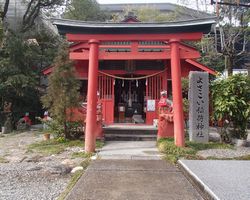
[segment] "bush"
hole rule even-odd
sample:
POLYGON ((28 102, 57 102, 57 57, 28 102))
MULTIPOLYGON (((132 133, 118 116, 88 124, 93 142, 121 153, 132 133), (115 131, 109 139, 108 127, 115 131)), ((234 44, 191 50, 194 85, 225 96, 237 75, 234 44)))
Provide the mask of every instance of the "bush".
POLYGON ((213 106, 213 119, 219 121, 223 121, 227 120, 233 127, 233 136, 241 139, 245 139, 247 135, 246 133, 247 125, 248 121, 250 117, 250 79, 247 75, 238 74, 229 77, 226 79, 215 80, 211 86, 213 106))

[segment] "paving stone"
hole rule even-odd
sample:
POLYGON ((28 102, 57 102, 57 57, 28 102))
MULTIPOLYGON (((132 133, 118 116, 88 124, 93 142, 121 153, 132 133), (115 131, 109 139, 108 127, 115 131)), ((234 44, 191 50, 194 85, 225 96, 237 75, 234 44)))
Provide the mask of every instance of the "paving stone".
POLYGON ((191 200, 202 199, 198 192, 197 192, 178 169, 172 165, 166 163, 166 161, 162 161, 124 160, 96 160, 98 161, 93 161, 82 177, 79 180, 71 192, 66 198, 66 200, 165 200, 169 199, 176 200, 191 200))
POLYGON ((213 199, 230 200, 250 200, 250 189, 249 191, 250 185, 250 161, 242 161, 228 160, 224 161, 220 160, 182 160, 178 162, 184 169, 195 181, 199 186, 203 188, 206 193, 213 199))
POLYGON ((154 141, 110 141, 105 144, 105 146, 99 151, 98 156, 102 159, 125 159, 132 160, 130 159, 137 160, 158 160, 162 157, 158 150, 156 146, 156 142, 154 141))

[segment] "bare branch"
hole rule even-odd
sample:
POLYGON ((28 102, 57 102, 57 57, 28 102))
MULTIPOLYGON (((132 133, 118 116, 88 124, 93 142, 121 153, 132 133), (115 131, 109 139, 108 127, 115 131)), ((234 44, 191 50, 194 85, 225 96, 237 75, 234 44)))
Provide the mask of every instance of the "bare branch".
POLYGON ((6 16, 7 12, 8 12, 9 2, 11 0, 6 0, 4 6, 3 13, 2 11, 1 16, 2 22, 6 16))
POLYGON ((36 19, 39 15, 40 13, 43 8, 48 8, 53 7, 53 6, 62 4, 65 1, 63 0, 32 0, 28 3, 26 11, 23 17, 23 25, 22 30, 23 32, 26 31, 34 25, 35 18, 36 19))

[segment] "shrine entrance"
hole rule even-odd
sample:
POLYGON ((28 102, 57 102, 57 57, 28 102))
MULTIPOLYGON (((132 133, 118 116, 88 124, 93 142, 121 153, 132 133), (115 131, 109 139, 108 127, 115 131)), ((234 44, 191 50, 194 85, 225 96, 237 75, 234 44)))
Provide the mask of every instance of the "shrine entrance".
MULTIPOLYGON (((54 20, 54 24, 58 27, 60 34, 65 34, 68 41, 73 43, 70 48, 69 59, 78 61, 79 76, 83 75, 87 77, 88 82, 87 97, 87 108, 85 138, 85 152, 95 152, 97 116, 97 100, 103 101, 102 102, 105 123, 114 123, 115 109, 124 98, 129 99, 124 108, 126 107, 132 111, 127 113, 127 117, 135 114, 136 108, 133 108, 132 94, 134 94, 134 98, 140 106, 141 110, 144 109, 144 104, 145 98, 147 103, 146 112, 146 124, 152 124, 153 119, 157 119, 157 105, 161 89, 167 88, 167 80, 171 78, 172 84, 174 133, 175 144, 180 147, 185 147, 184 132, 184 123, 181 78, 187 76, 190 71, 207 71, 214 75, 216 72, 197 62, 196 59, 200 58, 200 52, 185 43, 187 41, 197 41, 201 40, 203 34, 210 32, 212 24, 215 22, 213 18, 207 18, 195 20, 181 21, 173 23, 95 23, 61 19, 54 20), (124 81, 124 88, 122 87, 123 83, 116 80, 116 74, 122 74, 124 70, 128 73, 133 73, 139 76, 148 75, 143 81, 124 81), (128 61, 125 70, 118 64, 108 68, 99 69, 100 62, 109 61, 119 61, 123 60, 128 61), (132 60, 139 61, 163 61, 163 66, 161 70, 154 64, 146 67, 138 63, 133 64, 132 60), (142 88, 137 89, 136 84, 141 84, 142 88), (167 72, 160 75, 162 69, 167 72), (98 71, 103 74, 99 77, 98 71), (124 93, 124 97, 118 96, 124 93), (141 65, 144 69, 139 69, 141 65), (145 92, 146 87, 146 95, 142 94, 145 92), (129 98, 126 97, 129 92, 129 98), (100 96, 98 97, 98 91, 100 96)), ((141 111, 138 107, 137 112, 141 111)))
POLYGON ((102 104, 102 108, 103 120, 106 125, 110 125, 115 123, 138 124, 143 124, 152 125, 154 121, 158 118, 158 102, 160 98, 160 92, 163 90, 167 90, 167 82, 165 78, 163 78, 167 76, 165 68, 164 70, 153 73, 149 71, 146 72, 146 75, 142 74, 125 74, 120 75, 114 74, 110 74, 100 71, 99 70, 98 83, 98 88, 99 98, 102 104))
POLYGON ((114 122, 117 123, 125 123, 144 124, 146 120, 146 81, 145 79, 137 80, 116 79, 115 82, 115 103, 114 122))

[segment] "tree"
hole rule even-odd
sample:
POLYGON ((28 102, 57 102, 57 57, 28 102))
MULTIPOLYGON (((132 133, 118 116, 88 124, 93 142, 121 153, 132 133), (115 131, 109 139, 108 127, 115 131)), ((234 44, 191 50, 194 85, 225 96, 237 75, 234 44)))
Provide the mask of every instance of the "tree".
MULTIPOLYGON (((54 54, 58 41, 57 37, 48 33, 48 31, 33 29, 32 32, 27 30, 23 32, 20 31, 16 32, 10 31, 6 25, 4 28, 2 22, 0 25, 0 97, 1 95, 0 105, 2 111, 5 102, 11 102, 13 114, 14 116, 12 124, 13 124, 26 112, 31 112, 31 117, 36 117, 33 115, 40 115, 42 108, 40 100, 41 92, 39 83, 40 79, 40 75, 42 67, 47 67, 54 58, 54 54)), ((5 9, 8 10, 7 0, 5 2, 5 9)), ((1 11, 2 19, 6 16, 7 11, 4 15, 1 11)), ((30 5, 29 12, 34 8, 30 5)), ((29 4, 35 1, 31 1, 27 4, 29 4)))
POLYGON ((61 40, 60 36, 52 34, 44 29, 43 29, 36 33, 35 33, 33 37, 35 38, 38 44, 39 50, 37 53, 39 53, 39 58, 38 62, 40 67, 40 71, 50 66, 53 62, 57 54, 58 48, 61 42, 61 40))
MULTIPOLYGON (((225 68, 228 72, 229 75, 232 75, 233 67, 240 64, 240 60, 244 59, 244 57, 249 56, 249 52, 247 52, 247 45, 249 41, 249 36, 250 32, 249 28, 250 16, 250 12, 247 8, 238 6, 230 6, 224 5, 220 7, 219 14, 219 21, 218 26, 219 24, 220 47, 219 52, 221 52, 225 58, 225 68)), ((230 0, 226 1, 231 2, 230 0)))
MULTIPOLYGON (((200 45, 203 55, 201 61, 209 66, 214 68, 219 71, 226 70, 228 75, 232 75, 233 69, 235 67, 244 66, 242 65, 246 64, 244 60, 249 57, 250 53, 247 47, 249 45, 250 35, 250 30, 249 26, 250 20, 250 10, 246 7, 241 5, 247 4, 250 0, 226 0, 222 1, 212 1, 211 4, 215 4, 214 10, 217 15, 217 24, 214 29, 212 34, 207 35, 200 45)), ((201 8, 206 11, 208 11, 207 3, 210 3, 210 1, 206 0, 180 0, 180 2, 189 5, 193 2, 196 2, 196 7, 198 11, 201 8)))
POLYGON ((26 112, 35 112, 41 108, 39 101, 38 95, 38 91, 36 88, 39 82, 38 75, 39 72, 36 66, 36 60, 39 56, 33 52, 38 52, 38 47, 35 43, 30 43, 26 40, 22 34, 8 33, 10 34, 6 35, 5 42, 3 46, 0 50, 0 97, 1 95, 0 104, 2 108, 5 102, 11 102, 15 121, 26 112))
POLYGON ((182 85, 182 91, 183 103, 183 107, 184 117, 186 128, 188 123, 189 105, 188 97, 189 83, 189 79, 187 78, 183 78, 181 79, 182 85))
POLYGON ((196 48, 200 50, 201 54, 200 62, 209 67, 221 73, 223 72, 225 68, 224 63, 224 58, 222 54, 217 51, 216 39, 215 39, 214 35, 210 34, 207 34, 206 36, 205 34, 200 42, 196 42, 194 46, 196 46, 196 48))
POLYGON ((50 9, 56 6, 58 6, 62 5, 65 1, 66 0, 29 0, 31 1, 27 2, 27 8, 23 16, 22 26, 21 30, 23 31, 21 32, 25 32, 31 28, 34 24, 36 19, 42 12, 42 10, 46 9, 50 9))
POLYGON ((159 10, 153 7, 147 6, 143 6, 134 8, 134 7, 127 6, 122 13, 121 13, 117 15, 113 15, 111 21, 115 22, 119 22, 123 20, 125 17, 129 15, 129 13, 134 13, 138 20, 139 20, 143 22, 156 22, 173 21, 177 19, 182 9, 181 7, 177 7, 177 8, 175 11, 167 13, 163 13, 159 11, 159 10))
POLYGON ((136 8, 135 13, 139 20, 143 22, 157 22, 170 21, 174 21, 177 17, 177 10, 174 11, 176 12, 162 13, 158 10, 154 8, 148 6, 144 6, 137 9, 136 8))
POLYGON ((3 10, 2 10, 0 15, 1 17, 2 22, 3 21, 7 13, 9 5, 10 0, 5 0, 4 7, 3 5, 3 10))
POLYGON ((71 136, 67 128, 67 117, 66 113, 70 108, 78 106, 79 96, 79 82, 76 78, 74 70, 73 63, 68 58, 69 53, 68 46, 65 41, 59 49, 57 57, 56 57, 53 65, 54 69, 52 73, 49 77, 49 84, 47 89, 47 93, 42 97, 42 101, 44 105, 49 111, 53 119, 64 128, 64 137, 71 140, 71 136))
MULTIPOLYGON (((26 7, 26 9, 23 16, 22 17, 21 31, 24 32, 31 29, 31 27, 33 27, 35 23, 35 21, 39 15, 42 16, 42 12, 46 10, 49 10, 56 7, 63 5, 67 0, 28 0, 30 1, 24 0, 22 1, 20 0, 22 4, 26 7)), ((10 0, 5 0, 3 4, 2 11, 1 13, 0 11, 0 16, 3 22, 5 18, 7 13, 10 6, 10 0)), ((20 8, 16 8, 14 9, 18 9, 20 8)))
POLYGON ((231 76, 226 79, 218 79, 214 81, 211 86, 213 105, 213 109, 214 119, 219 121, 223 120, 227 120, 232 123, 233 129, 233 134, 238 138, 245 139, 246 137, 247 124, 250 117, 250 97, 249 93, 250 89, 250 78, 247 76, 239 74, 231 76))
POLYGON ((2 20, 0 18, 0 47, 1 49, 2 45, 4 33, 2 20))
POLYGON ((66 8, 65 12, 63 14, 63 18, 71 19, 75 20, 94 21, 105 21, 106 17, 105 13, 104 12, 100 10, 98 3, 94 0, 72 0, 66 8))

